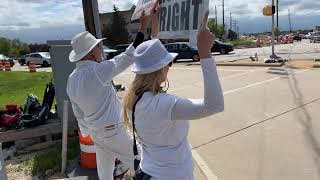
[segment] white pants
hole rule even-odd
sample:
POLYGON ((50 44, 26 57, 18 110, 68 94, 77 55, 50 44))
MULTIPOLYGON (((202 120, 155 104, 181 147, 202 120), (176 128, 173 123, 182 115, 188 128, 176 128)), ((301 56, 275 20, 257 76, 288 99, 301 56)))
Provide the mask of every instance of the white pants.
MULTIPOLYGON (((133 145, 133 141, 132 137, 128 134, 127 130, 122 126, 112 129, 102 129, 91 131, 90 134, 96 148, 96 155, 98 175, 100 180, 113 180, 113 173, 115 165, 115 159, 117 158, 121 161, 131 169, 134 170, 134 164, 133 145)), ((138 147, 139 155, 141 150, 139 145, 138 147)))

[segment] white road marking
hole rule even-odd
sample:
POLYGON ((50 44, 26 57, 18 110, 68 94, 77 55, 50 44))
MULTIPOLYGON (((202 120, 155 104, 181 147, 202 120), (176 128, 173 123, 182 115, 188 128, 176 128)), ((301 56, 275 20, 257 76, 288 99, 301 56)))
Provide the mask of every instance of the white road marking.
MULTIPOLYGON (((207 179, 208 180, 218 180, 218 178, 211 170, 207 164, 197 151, 194 149, 192 149, 192 155, 194 160, 197 164, 200 169, 206 177, 207 179)), ((274 78, 258 82, 252 84, 239 88, 224 92, 224 94, 227 94, 235 92, 252 87, 267 83, 281 78, 283 77, 277 77, 275 78, 274 78)), ((305 69, 307 70, 296 71, 298 72, 294 72, 291 74, 297 74, 305 72, 309 70, 310 69, 305 69)), ((191 149, 192 147, 190 143, 191 149)))
POLYGON ((193 149, 192 151, 192 155, 194 160, 197 164, 202 173, 206 176, 207 180, 218 180, 218 177, 214 174, 206 163, 197 151, 193 149))
MULTIPOLYGON (((259 71, 257 70, 252 70, 242 73, 240 73, 233 75, 221 77, 220 80, 222 80, 232 78, 241 76, 254 72, 259 71)), ((182 87, 170 90, 169 88, 168 92, 172 92, 182 90, 187 88, 192 87, 195 85, 198 85, 203 83, 202 81, 200 82, 195 83, 191 83, 188 85, 182 86, 182 87)))
MULTIPOLYGON (((242 90, 256 86, 260 85, 276 80, 283 78, 281 77, 277 77, 273 78, 266 80, 250 84, 249 85, 238 88, 231 90, 223 92, 224 95, 228 94, 242 90)), ((307 69, 303 70, 291 73, 292 74, 297 74, 302 73, 309 70, 310 69, 307 69)))

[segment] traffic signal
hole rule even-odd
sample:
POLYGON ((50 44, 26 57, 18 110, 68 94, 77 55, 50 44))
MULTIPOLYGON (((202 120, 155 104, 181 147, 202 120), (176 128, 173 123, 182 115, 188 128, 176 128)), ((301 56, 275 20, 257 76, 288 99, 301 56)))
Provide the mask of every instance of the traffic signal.
POLYGON ((269 5, 268 5, 264 7, 263 10, 263 15, 266 16, 273 16, 271 15, 275 14, 275 6, 269 5))

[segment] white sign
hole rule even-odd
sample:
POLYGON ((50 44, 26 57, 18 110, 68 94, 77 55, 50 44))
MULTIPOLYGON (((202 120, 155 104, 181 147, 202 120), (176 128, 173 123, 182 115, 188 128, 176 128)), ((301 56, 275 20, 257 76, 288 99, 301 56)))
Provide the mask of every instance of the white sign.
POLYGON ((151 10, 152 10, 154 6, 157 1, 158 0, 139 0, 137 4, 136 8, 131 19, 133 21, 139 19, 143 11, 145 11, 145 15, 149 15, 151 14, 151 10))
POLYGON ((209 8, 209 0, 160 0, 161 11, 160 12, 160 22, 159 39, 188 39, 190 36, 190 32, 194 31, 198 29, 202 21, 203 17, 205 13, 209 8))

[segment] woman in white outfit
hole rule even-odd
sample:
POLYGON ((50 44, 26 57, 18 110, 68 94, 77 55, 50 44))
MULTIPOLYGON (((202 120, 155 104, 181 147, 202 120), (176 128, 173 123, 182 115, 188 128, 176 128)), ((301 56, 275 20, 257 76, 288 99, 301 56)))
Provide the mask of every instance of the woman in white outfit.
POLYGON ((191 151, 187 138, 189 129, 189 120, 194 120, 209 116, 224 110, 224 100, 218 75, 215 62, 211 55, 211 49, 214 37, 207 28, 207 16, 205 16, 198 35, 198 46, 204 82, 204 99, 187 99, 168 94, 163 91, 161 84, 166 81, 169 68, 177 54, 167 52, 167 51, 160 41, 156 39, 145 42, 138 46, 134 55, 134 62, 132 70, 136 75, 128 92, 124 99, 124 105, 125 121, 132 120, 132 112, 134 104, 136 103, 134 115, 135 117, 135 127, 138 138, 142 146, 142 151, 140 167, 143 172, 151 176, 153 180, 193 180, 193 163, 191 151))

